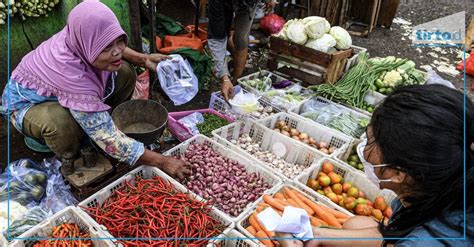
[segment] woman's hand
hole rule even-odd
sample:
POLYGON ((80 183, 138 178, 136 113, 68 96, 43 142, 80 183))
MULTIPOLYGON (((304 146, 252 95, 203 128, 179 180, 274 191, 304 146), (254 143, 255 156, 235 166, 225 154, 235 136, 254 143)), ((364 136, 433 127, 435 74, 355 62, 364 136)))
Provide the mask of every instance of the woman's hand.
POLYGON ((156 71, 156 68, 159 62, 169 59, 170 59, 170 57, 166 55, 157 53, 152 53, 154 54, 150 54, 146 55, 146 59, 145 64, 146 68, 151 70, 152 71, 156 71))
POLYGON ((170 157, 164 157, 164 159, 160 167, 164 172, 173 177, 178 177, 179 179, 183 179, 192 172, 187 168, 189 167, 187 163, 185 161, 177 159, 170 157))

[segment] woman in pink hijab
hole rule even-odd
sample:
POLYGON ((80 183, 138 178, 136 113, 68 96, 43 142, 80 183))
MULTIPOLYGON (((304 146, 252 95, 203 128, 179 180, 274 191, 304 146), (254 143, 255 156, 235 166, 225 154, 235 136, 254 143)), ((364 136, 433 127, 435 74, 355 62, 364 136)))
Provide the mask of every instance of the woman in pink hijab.
POLYGON ((109 155, 131 165, 139 163, 157 167, 173 176, 184 177, 188 171, 183 161, 164 156, 146 149, 142 143, 128 137, 116 128, 109 113, 110 109, 131 98, 135 85, 136 76, 133 68, 121 59, 125 59, 134 64, 154 70, 158 62, 167 57, 156 53, 148 55, 135 52, 126 46, 128 39, 113 12, 99 1, 86 0, 75 7, 69 14, 66 27, 24 57, 14 71, 3 93, 2 102, 4 112, 10 112, 13 125, 25 136, 46 144, 59 158, 70 151, 78 156, 82 141, 87 136, 109 155))

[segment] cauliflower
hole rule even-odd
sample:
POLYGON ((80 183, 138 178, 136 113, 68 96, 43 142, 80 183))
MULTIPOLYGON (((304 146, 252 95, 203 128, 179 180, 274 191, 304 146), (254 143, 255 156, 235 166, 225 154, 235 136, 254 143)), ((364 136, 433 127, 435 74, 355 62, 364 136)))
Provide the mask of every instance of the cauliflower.
POLYGON ((403 80, 403 79, 401 75, 398 71, 394 70, 387 72, 384 77, 383 82, 386 86, 394 87, 403 80))

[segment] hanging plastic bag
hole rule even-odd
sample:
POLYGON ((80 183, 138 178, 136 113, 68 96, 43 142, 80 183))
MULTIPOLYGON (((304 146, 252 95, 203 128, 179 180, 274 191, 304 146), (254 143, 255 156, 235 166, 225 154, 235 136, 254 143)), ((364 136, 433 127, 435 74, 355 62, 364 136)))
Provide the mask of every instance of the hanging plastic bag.
POLYGON ((135 86, 134 93, 133 91, 132 99, 142 99, 147 100, 149 97, 149 70, 147 70, 139 75, 138 74, 137 80, 135 86))
POLYGON ((189 63, 185 60, 179 55, 170 55, 171 59, 163 61, 158 64, 156 69, 160 84, 163 90, 174 103, 175 106, 181 105, 186 103, 193 99, 198 92, 198 80, 193 71, 189 63))
POLYGON ((178 120, 178 122, 184 125, 185 126, 195 135, 199 134, 199 131, 197 127, 197 124, 205 122, 204 117, 200 112, 195 112, 178 120))
POLYGON ((69 185, 66 185, 63 178, 60 172, 60 168, 61 164, 58 160, 54 159, 44 159, 43 166, 47 169, 48 181, 46 189, 46 194, 42 201, 41 200, 40 206, 46 211, 51 214, 56 213, 69 206, 75 206, 78 202, 72 194, 69 185))
POLYGON ((450 82, 444 79, 435 72, 435 71, 431 69, 427 71, 427 80, 426 84, 428 85, 433 84, 439 84, 455 89, 454 85, 450 82))
POLYGON ((11 163, 8 168, 10 173, 8 177, 8 171, 7 171, 0 175, 0 201, 8 200, 8 188, 10 192, 10 200, 16 201, 24 206, 30 207, 35 206, 40 202, 44 195, 48 178, 46 173, 32 167, 40 167, 31 160, 20 160, 11 163), (9 179, 11 183, 7 183, 9 179))

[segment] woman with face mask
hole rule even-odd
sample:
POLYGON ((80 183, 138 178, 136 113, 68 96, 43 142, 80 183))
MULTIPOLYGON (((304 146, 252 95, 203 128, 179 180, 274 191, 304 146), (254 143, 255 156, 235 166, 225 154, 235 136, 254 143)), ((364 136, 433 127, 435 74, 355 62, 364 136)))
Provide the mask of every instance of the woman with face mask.
POLYGON ((144 66, 154 70, 158 61, 167 58, 159 54, 147 55, 135 52, 127 47, 127 37, 113 12, 99 1, 86 0, 75 7, 69 14, 66 27, 26 55, 12 73, 10 80, 7 84, 2 97, 3 113, 9 113, 14 127, 36 145, 44 144, 60 158, 68 152, 78 156, 81 145, 88 137, 110 156, 122 162, 132 165, 136 163, 151 165, 160 168, 171 175, 182 177, 188 172, 183 161, 163 156, 144 148, 144 144, 126 136, 115 126, 109 113, 112 108, 131 98, 135 85, 136 76, 133 68, 122 60, 124 58, 137 65, 144 66))
MULTIPOLYGON (((472 188, 474 184, 473 152, 470 148, 474 140, 474 133, 472 117, 473 111, 471 100, 467 97, 466 102, 465 131, 463 123, 463 93, 440 85, 400 87, 387 97, 374 113, 367 131, 367 139, 357 147, 358 154, 364 164, 365 172, 370 181, 380 187, 394 191, 398 197, 392 204, 393 214, 386 224, 376 222, 368 217, 357 216, 350 219, 343 225, 343 229, 313 228, 314 238, 363 238, 359 240, 314 240, 303 242, 295 240, 280 240, 282 246, 383 246, 474 246, 474 220, 472 188), (464 157, 466 164, 466 179, 464 182, 464 157), (466 189, 466 200, 464 204, 464 189, 466 189), (433 239, 431 238, 459 238, 457 239, 433 239), (466 214, 464 218, 464 205, 466 206, 466 214), (370 240, 366 238, 377 238, 377 240, 370 240), (463 156, 466 148, 466 157, 463 156)), ((281 233, 280 237, 292 237, 281 233)))

